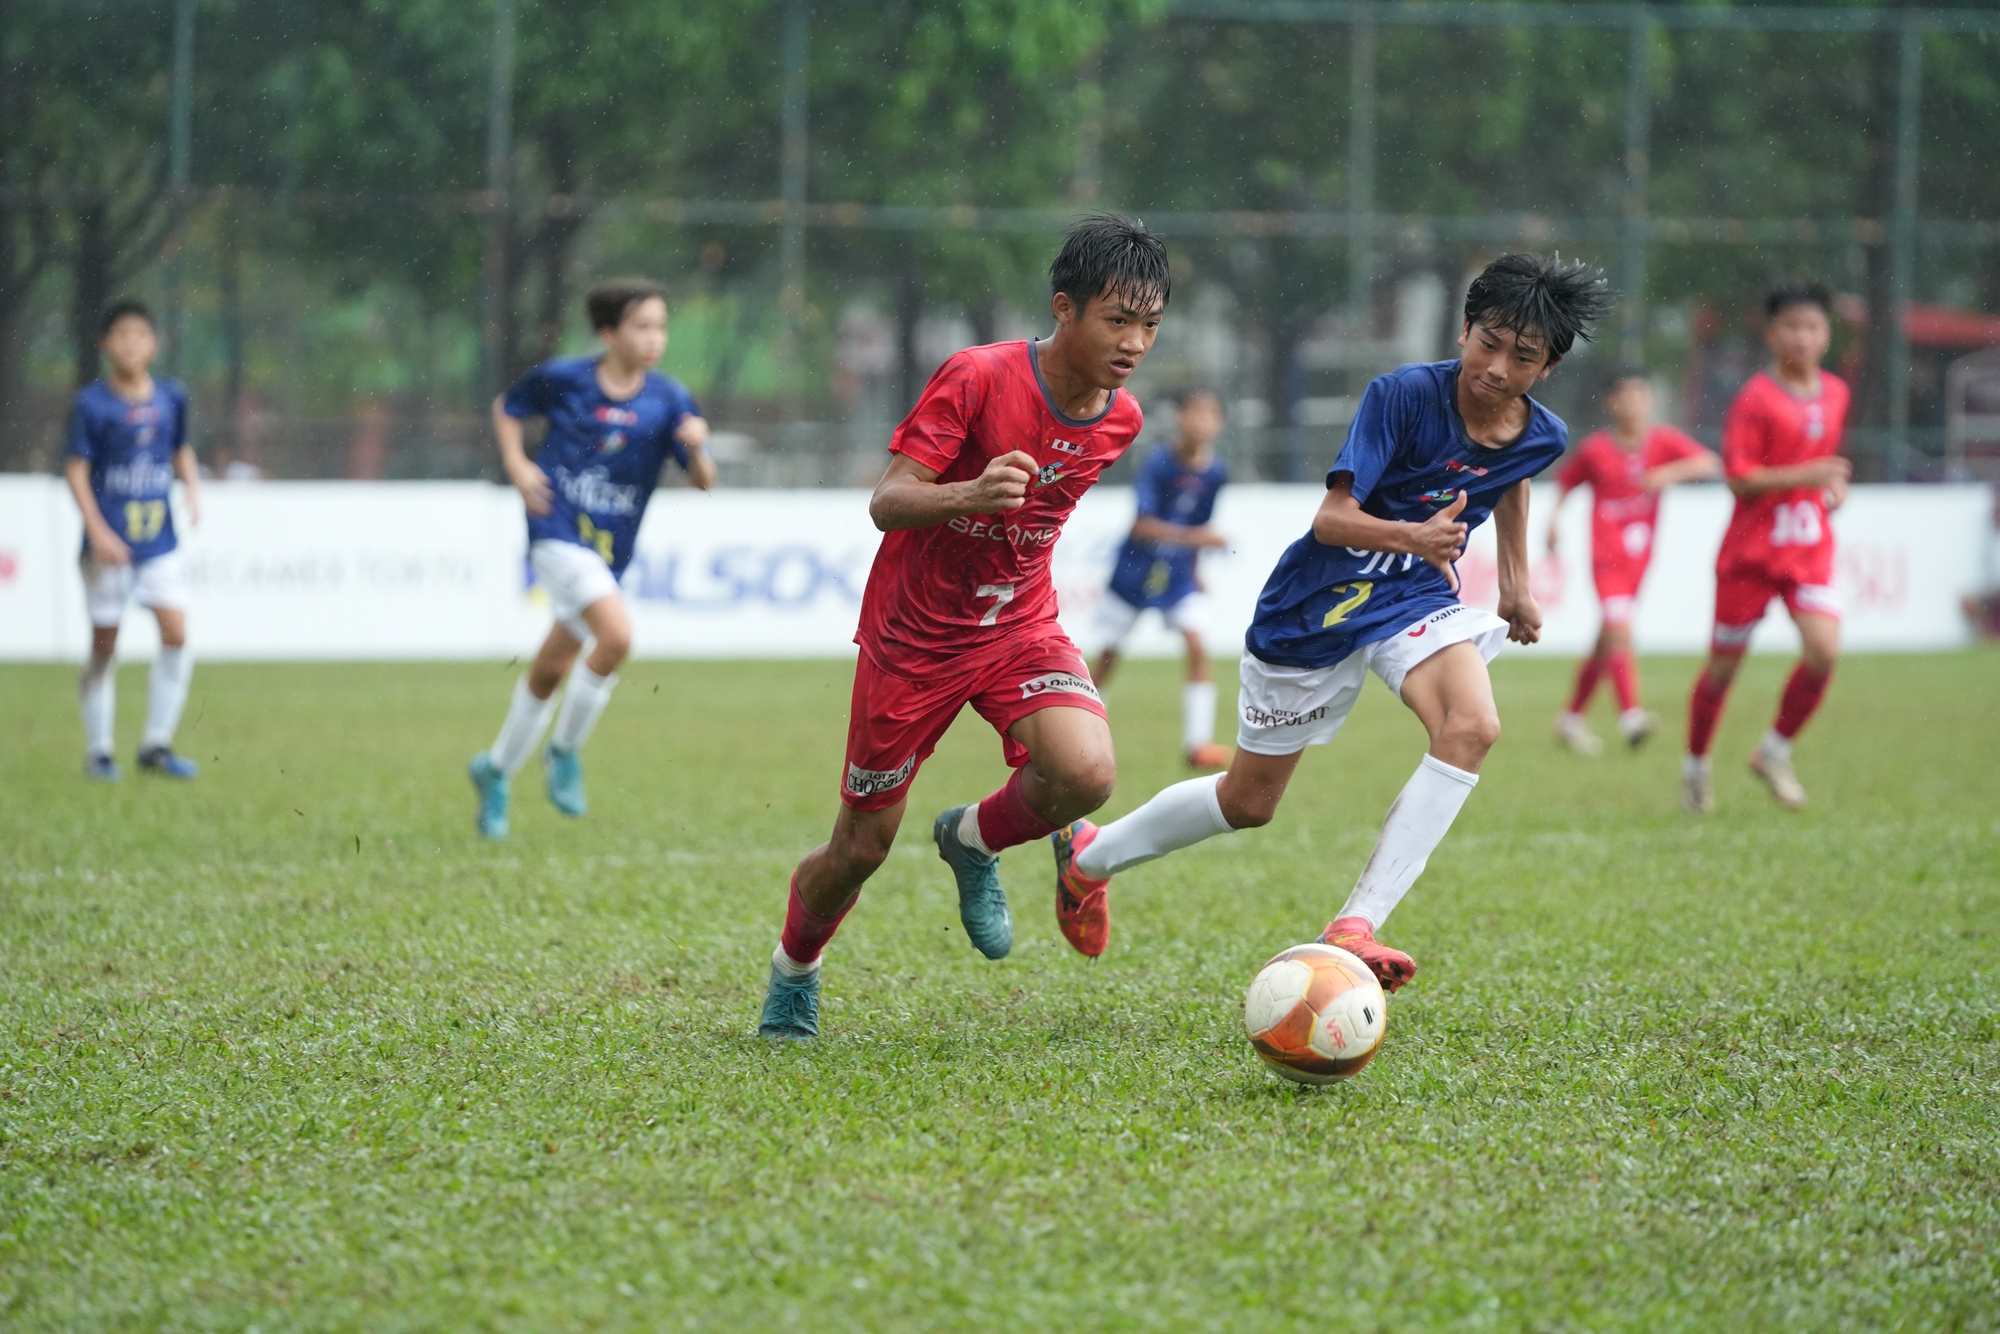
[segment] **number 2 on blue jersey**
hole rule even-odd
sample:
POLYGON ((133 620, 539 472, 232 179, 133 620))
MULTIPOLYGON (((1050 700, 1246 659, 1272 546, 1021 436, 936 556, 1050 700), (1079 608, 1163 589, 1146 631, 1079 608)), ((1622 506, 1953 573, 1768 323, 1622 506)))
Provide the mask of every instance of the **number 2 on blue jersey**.
POLYGON ((137 542, 150 541, 158 536, 164 525, 166 513, 166 503, 162 500, 128 501, 125 505, 125 523, 127 540, 137 542))
POLYGON ((613 561, 614 536, 611 532, 597 528, 588 515, 579 513, 577 517, 578 536, 584 544, 593 548, 604 562, 608 565, 613 561))
POLYGON ((1344 622, 1354 611, 1367 602, 1372 593, 1374 582, 1364 580, 1334 585, 1329 591, 1335 595, 1348 594, 1344 600, 1338 601, 1325 615, 1320 628, 1327 628, 1344 622))

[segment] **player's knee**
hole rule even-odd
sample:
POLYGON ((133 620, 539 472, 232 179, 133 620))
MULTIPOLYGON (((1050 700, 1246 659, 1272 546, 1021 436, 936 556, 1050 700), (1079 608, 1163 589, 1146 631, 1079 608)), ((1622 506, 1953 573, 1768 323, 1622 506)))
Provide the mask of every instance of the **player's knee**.
POLYGON ((887 859, 894 840, 894 830, 882 828, 872 823, 857 823, 838 832, 832 841, 832 853, 846 871, 864 878, 874 873, 887 859))
POLYGON ((1482 757, 1500 740, 1501 724, 1496 712, 1484 709, 1448 713, 1438 738, 1439 744, 1456 752, 1475 754, 1482 757))
POLYGON ((1224 821, 1234 830, 1265 827, 1275 818, 1280 793, 1253 793, 1246 797, 1227 797, 1218 791, 1218 802, 1224 821))
POLYGON ((616 626, 594 634, 594 645, 591 655, 592 659, 600 663, 607 663, 614 667, 624 661, 631 649, 631 632, 628 626, 616 626))
POLYGON ((1054 785, 1069 804, 1079 807, 1086 812, 1096 810, 1109 800, 1115 787, 1116 775, 1115 757, 1109 753, 1079 756, 1069 759, 1055 776, 1054 785))

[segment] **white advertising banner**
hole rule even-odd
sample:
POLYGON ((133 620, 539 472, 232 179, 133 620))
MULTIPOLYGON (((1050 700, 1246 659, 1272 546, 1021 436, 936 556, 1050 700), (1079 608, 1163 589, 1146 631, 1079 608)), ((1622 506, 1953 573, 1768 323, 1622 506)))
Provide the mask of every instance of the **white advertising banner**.
MULTIPOLYGON (((528 578, 520 501, 510 489, 477 482, 207 484, 199 528, 176 507, 192 592, 189 635, 202 659, 404 659, 526 656, 548 627, 549 612, 528 578)), ((697 492, 673 488, 653 498, 624 584, 635 619, 635 653, 650 657, 805 657, 849 654, 866 573, 880 536, 867 518, 867 493, 847 490, 697 492)), ((1984 487, 1862 487, 1833 521, 1840 543, 1837 585, 1847 604, 1847 644, 1856 650, 1939 649, 1970 641, 1958 599, 1980 587, 1991 536, 1992 496, 1984 487)), ((0 476, 0 659, 76 660, 87 638, 77 561, 82 527, 60 479, 0 476)), ((1720 486, 1670 492, 1634 633, 1642 651, 1699 653, 1706 645, 1713 594, 1713 558, 1731 503, 1720 486)), ((1304 533, 1323 492, 1317 486, 1239 485, 1224 490, 1215 519, 1232 548, 1203 557, 1213 648, 1235 653, 1263 582, 1284 547, 1304 533)), ((1533 521, 1534 586, 1547 618, 1543 651, 1576 654, 1596 635, 1598 613, 1589 578, 1587 497, 1565 506, 1558 556, 1545 551, 1547 487, 1533 521)), ((1075 634, 1086 625, 1134 512, 1130 489, 1109 487, 1085 496, 1054 553, 1064 621, 1075 634)), ((1460 567, 1468 599, 1490 607, 1497 598, 1491 525, 1478 531, 1460 567)), ((1179 638, 1148 616, 1127 646, 1136 655, 1179 653, 1179 638)), ((126 618, 120 654, 144 658, 157 643, 150 616, 135 611, 126 618)), ((1781 612, 1768 618, 1753 648, 1787 651, 1797 638, 1781 612)))

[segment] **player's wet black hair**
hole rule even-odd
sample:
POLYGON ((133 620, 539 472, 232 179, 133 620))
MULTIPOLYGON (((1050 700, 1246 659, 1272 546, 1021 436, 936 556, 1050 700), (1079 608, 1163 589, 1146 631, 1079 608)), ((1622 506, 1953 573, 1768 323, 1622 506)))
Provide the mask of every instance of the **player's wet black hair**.
POLYGON ((1184 385, 1173 392, 1170 398, 1176 409, 1185 408, 1189 402, 1197 398, 1204 397, 1213 398, 1220 407, 1221 398, 1218 392, 1210 385, 1200 382, 1184 385))
POLYGON ((1561 258, 1514 251, 1494 259, 1471 284, 1465 302, 1464 321, 1544 338, 1551 361, 1567 354, 1579 336, 1589 342, 1595 325, 1608 314, 1616 298, 1602 274, 1581 261, 1565 262, 1561 258))
POLYGON ((1171 282, 1167 254, 1163 243, 1146 229, 1142 222, 1112 214, 1094 214, 1081 219, 1071 228, 1050 270, 1051 292, 1068 294, 1080 313, 1092 298, 1113 294, 1121 295, 1144 307, 1156 299, 1163 308, 1169 299, 1171 282))
POLYGON ((623 277, 600 282, 586 294, 585 305, 593 331, 618 328, 633 304, 652 299, 666 300, 666 290, 659 282, 641 277, 623 277))
POLYGON ((1650 387, 1652 382, 1651 372, 1645 366, 1627 365, 1617 369, 1605 380, 1603 394, 1608 397, 1628 381, 1637 380, 1644 382, 1650 387))
POLYGON ((118 321, 129 316, 141 318, 151 327, 157 327, 152 311, 146 303, 134 297, 122 297, 113 301, 103 312, 100 322, 100 339, 107 337, 118 321))
POLYGON ((1766 320, 1773 320, 1786 309, 1801 305, 1817 305, 1830 320, 1833 314, 1832 293, 1826 284, 1817 280, 1804 280, 1782 283, 1767 291, 1764 304, 1766 320))

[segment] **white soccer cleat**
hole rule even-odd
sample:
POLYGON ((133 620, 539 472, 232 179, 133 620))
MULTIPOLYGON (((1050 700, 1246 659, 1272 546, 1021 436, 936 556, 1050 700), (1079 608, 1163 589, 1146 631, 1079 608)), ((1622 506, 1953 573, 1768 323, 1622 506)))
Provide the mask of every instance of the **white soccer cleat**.
POLYGON ((1704 815, 1712 813, 1715 808, 1711 771, 1707 760, 1688 755, 1684 763, 1682 801, 1683 810, 1692 815, 1704 815))
POLYGON ((1773 796, 1782 806, 1794 810, 1803 809, 1807 803, 1807 793, 1796 776, 1789 759, 1776 756, 1760 749, 1751 756, 1750 769, 1769 786, 1773 796))
POLYGON ((1555 726, 1556 735, 1563 744, 1578 754, 1593 757, 1600 755, 1603 749, 1603 743, 1590 729, 1585 718, 1579 714, 1565 712, 1558 715, 1555 726))
POLYGON ((1637 749, 1657 730, 1658 722, 1656 716, 1645 710, 1636 707, 1622 712, 1618 719, 1618 729, 1622 738, 1629 747, 1637 749))

